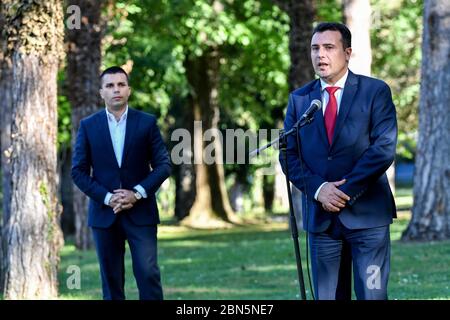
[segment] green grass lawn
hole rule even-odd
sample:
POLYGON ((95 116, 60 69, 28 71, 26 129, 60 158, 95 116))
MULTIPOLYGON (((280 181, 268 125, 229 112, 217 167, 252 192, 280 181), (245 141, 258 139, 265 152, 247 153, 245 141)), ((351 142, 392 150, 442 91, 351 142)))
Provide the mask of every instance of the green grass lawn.
MULTIPOLYGON (((187 229, 183 227, 161 226, 159 230, 159 262, 161 269, 163 285, 166 299, 298 299, 298 286, 293 242, 287 224, 279 222, 261 224, 222 230, 209 231, 187 229)), ((450 276, 448 269, 450 262, 450 242, 428 243, 403 243, 399 241, 401 233, 406 227, 409 216, 402 214, 391 227, 392 247, 391 273, 389 285, 390 299, 450 299, 450 276)), ((94 251, 77 252, 72 245, 66 245, 62 253, 59 276, 61 299, 101 299, 101 288, 98 265, 94 251), (78 265, 81 269, 81 289, 68 290, 66 282, 70 275, 66 271, 69 265, 78 265)), ((135 282, 133 277, 130 256, 127 250, 126 267, 126 289, 127 299, 137 299, 138 295, 135 282)), ((307 282, 304 234, 302 232, 300 242, 305 278, 307 282)))

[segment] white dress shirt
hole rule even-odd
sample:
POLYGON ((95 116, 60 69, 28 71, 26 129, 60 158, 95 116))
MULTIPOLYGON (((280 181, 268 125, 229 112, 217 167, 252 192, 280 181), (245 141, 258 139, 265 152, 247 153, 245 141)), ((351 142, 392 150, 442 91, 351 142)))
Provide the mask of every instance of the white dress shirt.
MULTIPOLYGON (((105 107, 108 124, 110 134, 115 156, 120 169, 122 162, 123 154, 125 138, 127 121, 128 109, 128 104, 125 111, 122 115, 119 120, 116 120, 115 116, 105 107)), ((145 190, 140 184, 134 187, 145 199, 147 196, 145 190)), ((108 192, 104 200, 104 205, 109 205, 110 200, 113 195, 112 193, 108 192)))
POLYGON ((109 130, 116 159, 119 167, 121 168, 124 145, 126 129, 128 110, 128 105, 125 111, 117 122, 116 118, 115 118, 114 114, 110 113, 107 108, 105 109, 107 117, 109 130))
POLYGON ((347 70, 343 77, 337 81, 334 85, 327 84, 326 82, 321 79, 320 78, 321 88, 322 102, 322 106, 325 106, 322 109, 323 114, 325 114, 326 107, 328 103, 329 99, 329 95, 327 90, 325 89, 328 87, 339 87, 340 89, 335 91, 334 95, 336 99, 337 103, 337 113, 339 113, 340 106, 346 81, 348 76, 348 70, 347 70))
MULTIPOLYGON (((343 77, 337 81, 334 85, 327 84, 326 82, 321 79, 320 80, 321 86, 322 106, 326 106, 322 109, 323 114, 325 114, 326 107, 328 103, 329 99, 329 95, 327 90, 324 90, 328 87, 339 87, 340 89, 335 91, 334 95, 336 99, 337 105, 337 114, 339 113, 340 107, 341 102, 345 85, 348 75, 348 68, 347 70, 343 77)), ((324 182, 324 183, 320 185, 316 192, 314 196, 315 200, 318 200, 318 195, 323 186, 329 182, 324 182)))

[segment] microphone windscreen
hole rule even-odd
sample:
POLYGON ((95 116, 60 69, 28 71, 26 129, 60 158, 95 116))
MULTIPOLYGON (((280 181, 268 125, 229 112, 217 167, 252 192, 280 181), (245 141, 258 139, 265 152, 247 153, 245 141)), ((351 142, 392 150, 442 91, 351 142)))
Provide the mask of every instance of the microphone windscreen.
POLYGON ((322 102, 320 100, 316 99, 315 99, 311 102, 311 106, 315 104, 316 106, 317 104, 317 108, 318 110, 321 109, 322 105, 322 102))

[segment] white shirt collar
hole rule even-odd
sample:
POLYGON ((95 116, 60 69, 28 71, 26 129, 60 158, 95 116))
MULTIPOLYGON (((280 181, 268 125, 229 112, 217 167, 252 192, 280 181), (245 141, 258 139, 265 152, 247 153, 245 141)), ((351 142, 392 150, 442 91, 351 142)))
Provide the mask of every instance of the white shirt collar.
POLYGON ((324 81, 321 78, 320 80, 321 84, 321 88, 322 92, 326 88, 331 86, 336 87, 342 88, 341 89, 345 87, 345 84, 348 76, 349 70, 347 69, 346 73, 333 85, 328 84, 324 81))
POLYGON ((109 112, 107 107, 105 107, 106 112, 108 120, 112 121, 117 122, 125 121, 127 118, 128 109, 128 105, 127 104, 126 108, 125 112, 124 112, 119 120, 120 121, 116 121, 114 114, 113 114, 110 112, 109 112))

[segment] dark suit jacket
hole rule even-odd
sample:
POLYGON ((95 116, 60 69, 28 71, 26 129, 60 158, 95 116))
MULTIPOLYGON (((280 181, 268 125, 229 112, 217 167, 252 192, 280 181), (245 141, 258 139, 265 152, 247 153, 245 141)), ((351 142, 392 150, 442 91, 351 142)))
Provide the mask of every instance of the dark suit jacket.
MULTIPOLYGON (((333 213, 326 212, 314 197, 315 192, 322 183, 328 181, 337 181, 344 178, 348 181, 339 188, 351 198, 344 209, 338 214, 341 221, 348 229, 370 228, 390 224, 396 215, 395 205, 385 172, 393 162, 395 154, 397 135, 396 113, 389 87, 381 80, 355 74, 349 71, 344 90, 336 123, 332 145, 328 143, 322 110, 316 112, 312 123, 300 129, 300 142, 303 165, 303 176, 301 170, 295 134, 288 137, 287 155, 291 182, 303 192, 303 225, 309 232, 321 232, 326 230, 330 223, 333 213), (308 203, 307 213, 305 207, 308 203)), ((284 125, 286 130, 290 129, 310 105, 311 101, 315 99, 321 100, 320 81, 317 79, 290 93, 286 117, 284 125)), ((284 161, 281 154, 280 160, 284 171, 284 161)))
POLYGON ((169 156, 163 141, 154 116, 129 108, 128 111, 122 164, 120 168, 117 163, 108 126, 106 111, 102 110, 82 120, 78 132, 72 163, 72 177, 77 187, 90 198, 89 208, 88 223, 91 227, 107 228, 113 223, 116 217, 111 207, 104 204, 104 200, 107 193, 119 188, 130 189, 139 184, 144 188, 148 198, 139 200, 128 212, 133 222, 138 225, 153 225, 159 223, 158 209, 155 197, 155 193, 162 183, 170 174, 171 165, 169 156))

